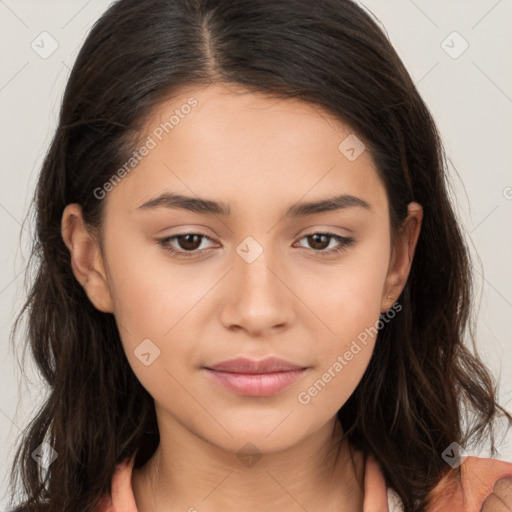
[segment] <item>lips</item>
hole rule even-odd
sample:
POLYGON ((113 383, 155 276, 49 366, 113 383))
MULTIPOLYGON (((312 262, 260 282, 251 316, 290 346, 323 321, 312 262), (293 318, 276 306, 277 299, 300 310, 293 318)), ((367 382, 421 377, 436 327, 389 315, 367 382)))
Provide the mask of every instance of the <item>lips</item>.
POLYGON ((274 357, 270 357, 259 361, 243 358, 238 358, 223 362, 204 368, 208 376, 216 383, 236 394, 257 397, 269 396, 279 392, 293 384, 306 372, 308 368, 274 357))
POLYGON ((241 357, 226 361, 225 361, 206 368, 213 370, 233 373, 254 374, 264 374, 297 370, 305 369, 303 367, 275 357, 271 357, 258 361, 241 357))

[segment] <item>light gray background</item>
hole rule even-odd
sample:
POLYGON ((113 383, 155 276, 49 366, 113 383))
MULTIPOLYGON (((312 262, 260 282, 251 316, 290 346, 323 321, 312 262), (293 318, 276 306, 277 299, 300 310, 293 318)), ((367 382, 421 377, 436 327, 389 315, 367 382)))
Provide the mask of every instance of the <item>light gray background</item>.
MULTIPOLYGON (((475 271, 477 282, 476 298, 482 298, 478 315, 478 351, 499 382, 500 400, 512 414, 512 340, 509 327, 512 314, 512 273, 510 269, 512 242, 512 73, 510 49, 512 45, 512 0, 366 0, 362 3, 380 19, 399 54, 405 63, 438 124, 451 164, 453 193, 473 254, 478 254, 482 262, 475 271), (456 30, 469 45, 465 52, 456 56, 464 47, 464 40, 452 35, 456 30)), ((0 134, 0 228, 2 237, 0 247, 0 334, 2 353, 0 360, 0 511, 4 509, 8 470, 20 432, 41 402, 46 392, 32 366, 26 368, 31 380, 22 380, 7 341, 12 323, 24 300, 23 274, 27 261, 31 224, 20 227, 26 215, 42 160, 54 131, 64 86, 74 59, 89 29, 111 2, 103 0, 0 0, 0 134), (30 47, 34 40, 40 45, 43 30, 47 32, 59 43, 56 52, 43 59, 30 47)), ((500 458, 512 461, 512 431, 500 447, 500 458)), ((44 48, 50 48, 48 38, 44 48)))

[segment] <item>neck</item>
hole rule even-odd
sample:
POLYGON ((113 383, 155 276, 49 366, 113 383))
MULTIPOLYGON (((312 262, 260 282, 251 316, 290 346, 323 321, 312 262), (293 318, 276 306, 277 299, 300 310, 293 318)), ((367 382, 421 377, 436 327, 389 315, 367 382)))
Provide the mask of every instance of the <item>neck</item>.
POLYGON ((336 418, 316 432, 296 445, 285 450, 251 457, 229 452, 195 436, 186 429, 161 425, 160 444, 151 459, 142 468, 134 468, 132 476, 132 487, 139 512, 157 512, 173 510, 196 512, 238 511, 242 509, 247 512, 297 511, 312 510, 358 512, 363 509, 364 481, 364 461, 361 453, 352 451, 353 460, 347 441, 342 439, 342 427, 336 418))

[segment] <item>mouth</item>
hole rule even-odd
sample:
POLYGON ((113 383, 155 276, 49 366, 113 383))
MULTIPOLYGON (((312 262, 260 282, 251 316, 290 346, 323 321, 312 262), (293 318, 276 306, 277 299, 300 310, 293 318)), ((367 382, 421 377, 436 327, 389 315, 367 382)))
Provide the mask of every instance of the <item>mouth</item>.
POLYGON ((233 392, 240 395, 261 397, 273 395, 292 385, 306 372, 308 368, 275 357, 271 357, 258 361, 242 358, 233 359, 204 368, 209 377, 216 383, 233 392))

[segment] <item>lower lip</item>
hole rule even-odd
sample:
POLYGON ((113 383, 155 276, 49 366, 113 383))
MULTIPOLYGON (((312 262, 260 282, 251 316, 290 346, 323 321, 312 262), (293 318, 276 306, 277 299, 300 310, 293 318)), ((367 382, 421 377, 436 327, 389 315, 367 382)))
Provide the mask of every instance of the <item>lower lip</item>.
POLYGON ((281 391, 296 382, 304 373, 307 369, 303 369, 262 374, 247 374, 217 371, 206 368, 207 373, 219 384, 231 391, 241 395, 262 397, 272 395, 281 391))

